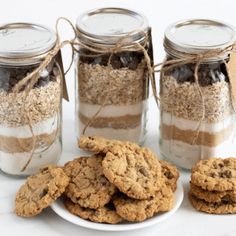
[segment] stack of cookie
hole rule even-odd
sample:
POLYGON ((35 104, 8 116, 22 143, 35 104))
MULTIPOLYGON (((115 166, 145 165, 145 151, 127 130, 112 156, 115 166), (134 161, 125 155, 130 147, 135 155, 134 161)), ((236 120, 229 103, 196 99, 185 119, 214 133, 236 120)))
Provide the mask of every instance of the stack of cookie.
POLYGON ((203 160, 196 164, 192 169, 189 198, 192 204, 197 210, 213 214, 229 214, 236 213, 236 158, 229 158, 225 159, 217 158, 210 158, 212 159, 203 160))
POLYGON ((130 221, 134 222, 141 221, 151 217, 158 212, 168 211, 172 208, 174 200, 173 192, 176 190, 176 184, 179 174, 176 168, 168 163, 163 161, 158 161, 155 155, 147 148, 142 148, 136 144, 128 142, 115 141, 97 137, 84 137, 80 139, 79 145, 81 149, 95 153, 94 155, 87 157, 81 157, 67 163, 64 168, 65 173, 69 176, 70 180, 69 184, 65 192, 66 197, 65 202, 66 208, 72 213, 86 219, 97 222, 101 222, 114 224, 123 221, 130 221))

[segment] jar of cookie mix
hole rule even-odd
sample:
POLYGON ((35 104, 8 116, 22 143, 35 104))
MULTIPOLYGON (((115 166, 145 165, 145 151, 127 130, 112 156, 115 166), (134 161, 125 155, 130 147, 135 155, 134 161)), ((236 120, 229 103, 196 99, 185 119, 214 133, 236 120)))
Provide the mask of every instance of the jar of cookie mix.
POLYGON ((235 29, 228 25, 217 21, 196 19, 187 21, 178 22, 168 27, 165 33, 164 45, 167 56, 167 62, 173 60, 180 59, 174 66, 164 66, 161 76, 160 87, 161 110, 160 115, 160 131, 161 135, 160 144, 161 152, 164 157, 172 161, 177 165, 184 168, 189 169, 201 159, 213 157, 227 157, 236 155, 235 142, 235 127, 236 123, 232 103, 229 77, 227 73, 226 64, 229 60, 229 54, 221 52, 234 43, 235 37, 235 29), (199 54, 203 56, 200 62, 191 58, 198 58, 199 54), (183 59, 187 59, 185 63, 183 59))
POLYGON ((81 135, 96 135, 119 140, 127 140, 139 143, 143 143, 146 133, 148 88, 149 82, 146 60, 143 52, 137 45, 143 46, 152 60, 152 47, 150 29, 146 17, 130 10, 117 8, 103 8, 84 13, 78 18, 76 26, 78 37, 78 41, 84 46, 80 46, 76 61, 76 107, 77 135, 78 139, 81 135))
POLYGON ((54 48, 58 41, 55 33, 46 27, 39 25, 27 23, 13 23, 0 26, 0 167, 3 172, 12 175, 29 175, 34 173, 41 167, 51 163, 56 163, 60 156, 62 148, 61 139, 61 112, 62 90, 62 67, 60 54, 53 59, 47 67, 40 72, 40 77, 36 77, 35 83, 30 88, 32 80, 30 80, 19 89, 15 90, 16 86, 23 82, 23 79, 37 68, 45 57, 48 52, 54 48))

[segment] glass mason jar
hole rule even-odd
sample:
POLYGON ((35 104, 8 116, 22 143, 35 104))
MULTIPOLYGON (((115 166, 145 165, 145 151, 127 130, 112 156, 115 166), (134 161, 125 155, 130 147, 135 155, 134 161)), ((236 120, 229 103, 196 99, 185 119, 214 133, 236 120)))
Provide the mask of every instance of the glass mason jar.
MULTIPOLYGON (((165 65, 161 74, 160 89, 161 106, 160 117, 160 150, 163 156, 183 168, 190 169, 197 162, 201 159, 213 157, 227 157, 236 155, 235 142, 235 117, 232 106, 229 79, 227 72, 225 63, 229 60, 229 55, 217 55, 201 61, 197 71, 198 79, 198 83, 194 74, 197 65, 193 62, 183 63, 169 68, 165 70, 165 65)), ((167 60, 179 59, 183 59, 191 55, 207 52, 211 52, 211 50, 223 49, 232 44, 235 38, 235 31, 231 26, 218 22, 207 20, 192 20, 173 24, 165 32, 164 46, 167 53, 167 60)))
POLYGON ((57 44, 57 38, 54 32, 42 26, 26 23, 14 23, 1 26, 0 31, 0 167, 3 172, 12 175, 29 175, 35 173, 40 167, 57 162, 60 156, 62 148, 61 137, 61 112, 62 90, 62 76, 60 63, 56 56, 46 69, 41 71, 40 76, 30 91, 26 92, 27 84, 23 86, 16 93, 15 86, 25 77, 37 68, 49 50, 51 50, 57 44))
POLYGON ((133 50, 130 43, 138 43, 146 48, 152 59, 152 54, 151 39, 145 35, 151 30, 148 26, 147 20, 144 16, 130 10, 117 8, 104 8, 85 13, 78 18, 77 23, 78 40, 86 46, 80 48, 76 61, 76 107, 77 139, 82 135, 95 135, 113 139, 123 140, 127 140, 139 143, 143 143, 146 132, 146 119, 149 78, 146 63, 143 52, 139 49, 133 50), (114 47, 121 41, 125 38, 126 44, 116 52, 111 53, 109 50, 114 47), (103 54, 96 50, 103 48, 103 54))

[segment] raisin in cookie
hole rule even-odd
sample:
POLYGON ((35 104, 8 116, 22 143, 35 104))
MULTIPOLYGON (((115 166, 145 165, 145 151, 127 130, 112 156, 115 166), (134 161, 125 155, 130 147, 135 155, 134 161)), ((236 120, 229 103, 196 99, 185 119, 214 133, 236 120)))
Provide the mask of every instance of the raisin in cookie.
POLYGON ((179 172, 177 168, 173 165, 163 160, 158 161, 160 162, 162 169, 162 173, 163 173, 166 185, 171 187, 172 191, 175 192, 177 187, 177 183, 179 176, 179 172))
POLYGON ((38 173, 30 177, 28 177, 26 182, 19 190, 16 195, 15 204, 15 213, 20 216, 27 217, 35 216, 40 213, 43 209, 47 207, 57 199, 64 191, 69 182, 69 179, 62 169, 58 167, 53 166, 49 166, 44 168, 38 173))
POLYGON ((215 202, 213 203, 224 201, 231 201, 236 203, 236 191, 209 191, 202 189, 202 188, 191 183, 190 184, 190 193, 196 197, 200 199, 204 200, 207 202, 215 202))
POLYGON ((189 195, 189 199, 193 206, 196 210, 212 214, 231 214, 236 213, 236 203, 229 201, 223 201, 215 203, 206 202, 205 200, 199 199, 194 196, 190 193, 189 195))
POLYGON ((149 198, 145 200, 141 200, 133 199, 128 197, 123 194, 121 194, 113 200, 117 213, 123 218, 129 221, 136 222, 144 221, 145 220, 152 217, 155 213, 161 212, 168 211, 173 207, 174 199, 173 193, 170 187, 163 185, 163 186, 160 191, 156 192, 154 196, 149 198))
POLYGON ((65 192, 66 196, 70 198, 74 203, 78 204, 83 207, 90 208, 94 209, 102 207, 110 201, 112 196, 116 192, 116 187, 111 183, 107 180, 103 173, 102 168, 102 162, 103 158, 102 155, 95 155, 90 157, 81 157, 67 163, 64 168, 65 173, 70 177, 70 182, 65 192))
POLYGON ((124 193, 128 196, 132 198, 139 199, 146 199, 150 197, 155 195, 155 192, 159 190, 163 182, 163 179, 161 170, 161 166, 157 158, 153 152, 146 148, 137 147, 133 146, 114 146, 106 155, 102 163, 103 168, 103 172, 107 179, 117 187, 120 191, 124 193))
POLYGON ((87 219, 94 222, 104 223, 115 224, 122 222, 123 220, 116 212, 115 210, 111 209, 107 206, 102 207, 97 209, 94 209, 84 208, 79 205, 74 203, 69 199, 65 199, 64 203, 69 212, 82 218, 87 220, 87 219))
POLYGON ((206 160, 202 160, 195 165, 192 169, 191 182, 196 185, 202 188, 203 189, 210 191, 217 191, 236 190, 236 158, 229 158, 225 159, 217 158, 211 158, 206 160))

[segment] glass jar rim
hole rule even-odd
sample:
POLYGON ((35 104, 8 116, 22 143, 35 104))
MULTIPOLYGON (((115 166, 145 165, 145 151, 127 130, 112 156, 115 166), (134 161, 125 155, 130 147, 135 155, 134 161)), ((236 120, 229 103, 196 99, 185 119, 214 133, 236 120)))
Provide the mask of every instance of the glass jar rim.
POLYGON ((215 52, 216 55, 211 58, 207 58, 206 60, 213 61, 225 60, 229 57, 228 53, 222 53, 223 50, 234 44, 236 37, 236 32, 234 27, 228 24, 219 21, 207 19, 190 19, 176 22, 168 26, 165 32, 164 42, 163 44, 166 52, 170 55, 176 58, 184 58, 190 55, 197 55, 211 52, 215 52), (217 51, 219 51, 219 55, 217 55, 217 51))
POLYGON ((27 23, 24 22, 20 23, 11 23, 5 24, 0 26, 0 44, 2 47, 0 45, 0 65, 10 65, 14 66, 19 65, 31 65, 39 63, 46 55, 50 50, 54 48, 58 41, 57 35, 54 31, 47 27, 42 25, 31 23, 27 23))
POLYGON ((118 41, 123 37, 127 37, 124 44, 128 47, 130 43, 136 42, 141 44, 145 42, 147 33, 149 28, 148 21, 146 17, 142 14, 129 9, 121 8, 97 8, 84 13, 77 18, 76 24, 77 36, 82 42, 86 44, 88 43, 92 45, 97 46, 111 47, 117 44, 118 41), (129 26, 126 21, 126 24, 124 24, 124 20, 129 20, 133 23, 129 26), (113 19, 112 24, 107 25, 103 22, 108 22, 109 24, 109 19, 113 19), (122 29, 120 28, 122 24, 122 29), (94 28, 95 23, 96 27, 94 28))

